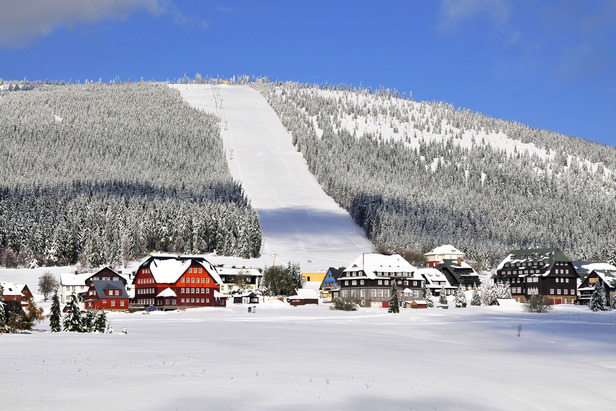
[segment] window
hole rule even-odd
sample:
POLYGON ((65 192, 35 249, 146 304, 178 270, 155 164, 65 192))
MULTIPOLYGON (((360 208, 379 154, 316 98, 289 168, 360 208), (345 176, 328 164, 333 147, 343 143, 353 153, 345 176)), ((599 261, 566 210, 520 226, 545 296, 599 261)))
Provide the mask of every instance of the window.
POLYGON ((199 268, 199 273, 202 273, 202 268, 199 268))
POLYGON ((210 290, 208 287, 206 290, 207 295, 208 294, 210 294, 210 290))
POLYGON ((208 299, 210 298, 206 299, 206 303, 208 303, 209 305, 210 300, 208 299))
POLYGON ((181 288, 181 293, 184 293, 184 288, 181 288))
POLYGON ((554 289, 550 289, 550 294, 554 294, 554 289))
POLYGON ((102 301, 103 304, 106 304, 106 300, 104 298, 102 301))
POLYGON ((120 306, 123 307, 124 307, 125 303, 125 301, 124 300, 120 300, 120 306))
POLYGON ((206 283, 210 284, 208 283, 210 283, 210 279, 208 277, 206 280, 206 283))
POLYGON ((194 283, 195 281, 195 279, 193 278, 191 278, 191 283, 194 283))
POLYGON ((382 280, 378 280, 378 285, 382 285, 382 280))
POLYGON ((201 278, 201 283, 205 283, 204 278, 201 278))
POLYGON ((181 298, 181 303, 184 303, 185 301, 185 299, 183 298, 181 298))
POLYGON ((562 294, 561 293, 561 289, 558 289, 556 290, 558 295, 562 294))
POLYGON ((205 293, 205 289, 203 288, 199 289, 201 290, 201 294, 205 293))
POLYGON ((364 285, 364 280, 360 280, 360 285, 364 285))
POLYGON ((357 280, 352 280, 352 285, 357 285, 357 280))
POLYGON ((181 282, 184 283, 185 282, 185 278, 183 277, 182 276, 181 282))
POLYGON ((349 281, 347 280, 344 281, 345 286, 348 286, 349 281))
POLYGON ((565 283, 569 283, 569 278, 567 278, 569 277, 565 278, 565 283))
POLYGON ((195 293, 195 289, 193 288, 189 289, 192 290, 190 292, 194 294, 195 293))

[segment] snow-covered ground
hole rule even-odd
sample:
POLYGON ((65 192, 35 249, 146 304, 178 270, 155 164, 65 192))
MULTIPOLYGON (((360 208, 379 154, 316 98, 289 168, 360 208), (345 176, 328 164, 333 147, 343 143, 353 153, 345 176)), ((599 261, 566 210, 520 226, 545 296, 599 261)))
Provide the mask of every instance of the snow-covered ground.
POLYGON ((252 205, 259 213, 263 235, 263 255, 260 265, 291 261, 300 263, 303 272, 325 272, 329 266, 345 266, 362 252, 371 252, 373 247, 360 228, 355 225, 347 212, 337 205, 323 190, 309 170, 304 159, 292 144, 292 139, 281 123, 276 114, 261 95, 249 86, 229 85, 170 85, 180 91, 183 98, 194 107, 221 117, 221 133, 232 176, 241 183, 252 205))
POLYGON ((385 309, 363 309, 357 312, 330 311, 327 306, 291 307, 277 300, 258 305, 255 313, 247 313, 247 306, 233 305, 228 308, 200 309, 163 313, 109 313, 114 334, 49 333, 47 324, 40 324, 33 335, 0 335, 0 351, 2 399, 0 409, 76 409, 85 407, 95 410, 289 409, 410 410, 552 410, 612 410, 614 402, 613 383, 616 376, 616 313, 590 313, 587 308, 559 306, 552 314, 533 315, 522 312, 518 307, 488 307, 457 309, 402 310, 398 315, 388 314, 385 309))

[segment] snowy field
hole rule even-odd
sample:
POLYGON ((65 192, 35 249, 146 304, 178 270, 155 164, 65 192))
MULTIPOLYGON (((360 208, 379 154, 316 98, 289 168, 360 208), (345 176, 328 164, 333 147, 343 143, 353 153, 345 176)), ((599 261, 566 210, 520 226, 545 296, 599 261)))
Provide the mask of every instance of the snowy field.
POLYGON ((355 225, 348 213, 336 204, 323 190, 309 170, 305 161, 292 144, 292 139, 281 123, 274 111, 257 91, 248 86, 194 85, 170 85, 180 91, 183 98, 194 107, 219 116, 221 120, 221 132, 231 173, 234 179, 240 181, 253 207, 258 211, 262 227, 263 243, 263 255, 257 266, 271 265, 274 261, 283 263, 291 261, 300 263, 303 272, 324 272, 331 266, 345 266, 363 252, 372 252, 373 246, 360 228, 355 225))
POLYGON ((87 334, 49 333, 48 323, 39 324, 33 334, 0 335, 0 360, 4 367, 0 382, 2 397, 0 409, 49 410, 69 409, 168 410, 220 409, 281 410, 343 409, 354 410, 515 410, 614 410, 616 371, 616 315, 612 312, 593 314, 585 308, 559 306, 552 314, 526 314, 518 307, 488 307, 457 309, 402 310, 398 315, 388 314, 385 309, 363 309, 357 312, 333 312, 325 305, 293 308, 277 300, 258 305, 255 313, 247 313, 247 306, 233 305, 227 308, 207 308, 165 313, 109 313, 114 334, 87 334))

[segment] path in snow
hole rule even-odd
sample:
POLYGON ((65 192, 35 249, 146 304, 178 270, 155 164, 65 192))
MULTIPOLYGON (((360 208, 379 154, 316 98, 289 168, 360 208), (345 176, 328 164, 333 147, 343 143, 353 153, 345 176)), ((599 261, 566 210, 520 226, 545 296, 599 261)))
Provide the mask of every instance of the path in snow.
POLYGON ((274 111, 257 91, 248 86, 172 85, 190 105, 196 108, 218 115, 221 119, 221 133, 232 177, 241 182, 247 196, 259 214, 263 233, 263 262, 270 265, 274 260, 282 262, 290 261, 299 262, 303 272, 317 272, 325 270, 330 266, 345 266, 363 252, 369 252, 374 248, 360 228, 356 226, 347 212, 340 207, 323 190, 309 170, 303 157, 292 144, 292 138, 283 126, 274 111))

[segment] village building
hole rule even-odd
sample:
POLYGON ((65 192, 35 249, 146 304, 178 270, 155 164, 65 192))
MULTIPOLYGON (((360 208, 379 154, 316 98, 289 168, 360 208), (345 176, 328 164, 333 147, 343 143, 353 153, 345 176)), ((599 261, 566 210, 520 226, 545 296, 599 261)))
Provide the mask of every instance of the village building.
POLYGON ((319 288, 322 298, 335 298, 339 292, 339 288, 338 279, 342 274, 345 268, 340 268, 330 267, 327 271, 325 276, 319 288))
POLYGON ((437 267, 435 266, 444 260, 454 260, 463 259, 465 254, 461 251, 451 245, 443 245, 438 247, 437 247, 427 253, 424 254, 426 261, 427 266, 431 268, 437 267))
POLYGON ((121 281, 128 296, 131 298, 134 293, 130 276, 116 271, 109 267, 104 267, 93 273, 60 273, 60 299, 61 303, 66 304, 74 293, 79 301, 85 301, 86 296, 89 292, 92 281, 121 281))
POLYGON ((84 305, 85 309, 116 310, 127 310, 129 307, 129 298, 123 282, 119 280, 88 280, 89 288, 84 299, 84 305))
POLYGON ((135 288, 135 296, 132 301, 132 305, 143 307, 149 306, 164 310, 175 309, 182 307, 201 307, 226 306, 226 296, 220 293, 222 281, 215 267, 204 258, 199 256, 179 256, 158 255, 150 257, 140 265, 136 273, 134 284, 135 288))
POLYGON ((396 282, 397 289, 400 301, 408 301, 420 299, 422 286, 424 281, 420 276, 415 275, 416 269, 399 255, 366 254, 361 255, 347 267, 337 281, 340 286, 340 297, 352 299, 359 302, 360 306, 388 307, 392 283, 396 282))
POLYGON ((232 298, 234 304, 258 304, 259 302, 259 296, 252 291, 244 291, 246 292, 233 294, 232 298))
POLYGON ((436 264, 435 268, 444 274, 447 277, 449 284, 457 288, 459 286, 463 289, 470 290, 475 285, 479 287, 481 283, 479 275, 470 265, 463 261, 461 257, 456 258, 458 259, 444 259, 436 264))
POLYGON ((0 292, 3 301, 15 301, 19 303, 23 307, 27 306, 29 301, 33 298, 32 293, 31 293, 27 284, 15 284, 11 282, 5 281, 0 283, 0 292))
POLYGON ((317 291, 313 289, 307 289, 301 288, 303 289, 296 289, 293 295, 287 297, 287 301, 288 301, 290 305, 295 306, 313 304, 317 304, 318 306, 319 300, 319 295, 317 291))
POLYGON ((616 303, 616 267, 606 264, 612 268, 606 269, 594 269, 582 282, 578 290, 579 294, 578 299, 578 303, 584 305, 588 305, 597 284, 598 284, 604 288, 606 299, 606 304, 613 307, 616 303))
POLYGON ((440 271, 435 268, 420 268, 415 271, 416 275, 424 279, 426 287, 432 296, 439 296, 442 288, 445 288, 446 295, 452 295, 456 292, 457 287, 453 285, 449 282, 448 277, 440 271))
POLYGON ((302 282, 317 282, 321 283, 325 277, 327 273, 323 272, 318 272, 320 273, 301 273, 301 278, 302 282))
POLYGON ((540 295, 548 298, 550 304, 572 304, 576 302, 577 296, 577 282, 578 276, 571 262, 561 250, 554 248, 544 249, 514 250, 500 263, 493 278, 496 283, 506 284, 510 286, 513 299, 522 303, 533 295, 540 295))
POLYGON ((263 275, 259 270, 252 268, 245 268, 227 267, 219 264, 216 269, 222 281, 220 292, 223 294, 230 294, 236 292, 244 292, 249 290, 256 291, 262 286, 263 275))

